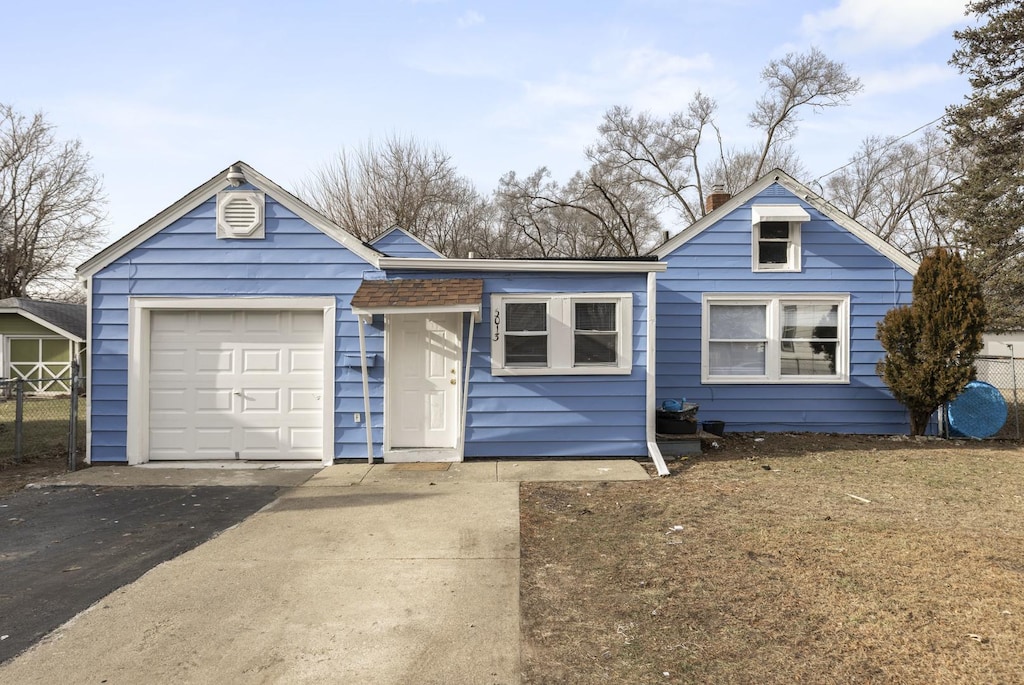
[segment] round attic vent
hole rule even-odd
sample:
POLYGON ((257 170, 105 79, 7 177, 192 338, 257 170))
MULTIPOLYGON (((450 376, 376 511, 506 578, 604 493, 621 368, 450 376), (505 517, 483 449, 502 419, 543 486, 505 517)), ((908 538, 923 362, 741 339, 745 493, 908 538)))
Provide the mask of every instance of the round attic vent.
POLYGON ((253 237, 260 237, 255 234, 263 228, 263 207, 262 194, 243 192, 223 193, 218 199, 218 233, 224 237, 234 237, 238 238, 253 237))

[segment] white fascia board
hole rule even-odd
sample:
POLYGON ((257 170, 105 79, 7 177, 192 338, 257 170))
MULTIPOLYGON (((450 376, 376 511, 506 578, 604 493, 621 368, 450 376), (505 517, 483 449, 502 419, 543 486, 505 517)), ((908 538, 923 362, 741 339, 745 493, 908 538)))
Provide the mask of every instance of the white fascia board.
POLYGON ((900 249, 889 243, 854 219, 840 210, 824 199, 808 191, 808 195, 803 198, 817 210, 828 217, 865 243, 906 271, 912 276, 916 275, 919 264, 900 249))
POLYGON ((0 308, 0 314, 18 314, 44 327, 61 336, 78 343, 84 343, 85 339, 81 338, 58 326, 26 310, 18 308, 0 308))
POLYGON ((472 314, 475 322, 480 322, 482 315, 481 305, 444 305, 434 306, 430 305, 408 306, 388 306, 373 308, 352 308, 352 313, 357 316, 371 316, 375 315, 441 313, 467 313, 472 314))
MULTIPOLYGON (((84 281, 120 257, 138 246, 212 197, 218 192, 230 186, 227 180, 227 168, 208 181, 192 191, 131 232, 107 247, 79 266, 76 273, 79 280, 84 281)), ((360 240, 336 226, 321 214, 243 162, 238 162, 234 165, 242 170, 247 182, 270 196, 276 201, 375 267, 380 257, 380 253, 364 244, 360 240)))
POLYGON ((256 186, 273 197, 278 202, 294 213, 338 242, 372 266, 377 267, 381 254, 335 224, 322 214, 295 196, 244 163, 240 162, 235 165, 241 168, 249 183, 256 186))
POLYGON ((667 267, 666 263, 653 261, 599 261, 577 260, 520 260, 498 259, 435 259, 380 257, 378 266, 381 270, 394 269, 446 271, 517 272, 556 272, 605 273, 639 273, 664 272, 667 267))
POLYGON ((402 233, 414 241, 440 258, 446 258, 445 256, 423 241, 408 231, 398 226, 394 226, 372 239, 368 241, 371 245, 374 245, 389 235, 397 231, 402 233))
POLYGON ((731 212, 753 199, 757 195, 774 183, 778 183, 838 224, 912 275, 917 273, 918 263, 903 252, 815 193, 780 169, 776 169, 763 176, 719 207, 682 231, 651 252, 653 256, 664 259, 678 248, 731 212))
POLYGON ((704 230, 718 222, 719 219, 724 217, 750 200, 777 180, 777 176, 785 174, 777 170, 758 180, 732 197, 713 211, 705 215, 654 250, 651 254, 662 260, 704 230))

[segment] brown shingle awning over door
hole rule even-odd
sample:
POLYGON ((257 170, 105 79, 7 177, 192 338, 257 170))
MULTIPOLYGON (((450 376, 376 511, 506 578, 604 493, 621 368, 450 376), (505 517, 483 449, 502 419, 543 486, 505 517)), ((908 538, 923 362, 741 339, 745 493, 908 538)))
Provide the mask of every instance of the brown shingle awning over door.
POLYGON ((472 313, 476 321, 480 320, 483 289, 483 279, 398 279, 394 280, 364 280, 351 299, 352 312, 358 315, 388 314, 447 311, 472 313))

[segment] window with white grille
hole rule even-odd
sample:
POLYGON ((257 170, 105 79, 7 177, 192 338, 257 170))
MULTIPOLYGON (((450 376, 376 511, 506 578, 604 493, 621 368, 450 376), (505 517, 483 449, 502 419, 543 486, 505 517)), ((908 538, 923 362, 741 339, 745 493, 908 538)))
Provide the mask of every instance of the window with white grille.
POLYGON ((632 368, 632 293, 532 293, 491 295, 492 336, 492 375, 569 375, 628 374, 632 368))

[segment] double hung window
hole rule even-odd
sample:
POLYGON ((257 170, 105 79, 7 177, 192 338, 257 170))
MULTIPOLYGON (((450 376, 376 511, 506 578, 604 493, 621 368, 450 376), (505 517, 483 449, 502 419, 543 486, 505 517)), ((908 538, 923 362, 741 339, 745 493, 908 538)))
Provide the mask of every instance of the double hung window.
POLYGON ((592 374, 618 374, 631 372, 632 335, 632 295, 628 293, 582 294, 513 294, 492 296, 492 372, 496 375, 592 374))
POLYGON ((704 296, 702 323, 702 381, 708 383, 840 383, 849 381, 849 295, 818 294, 808 295, 709 295, 704 296))

